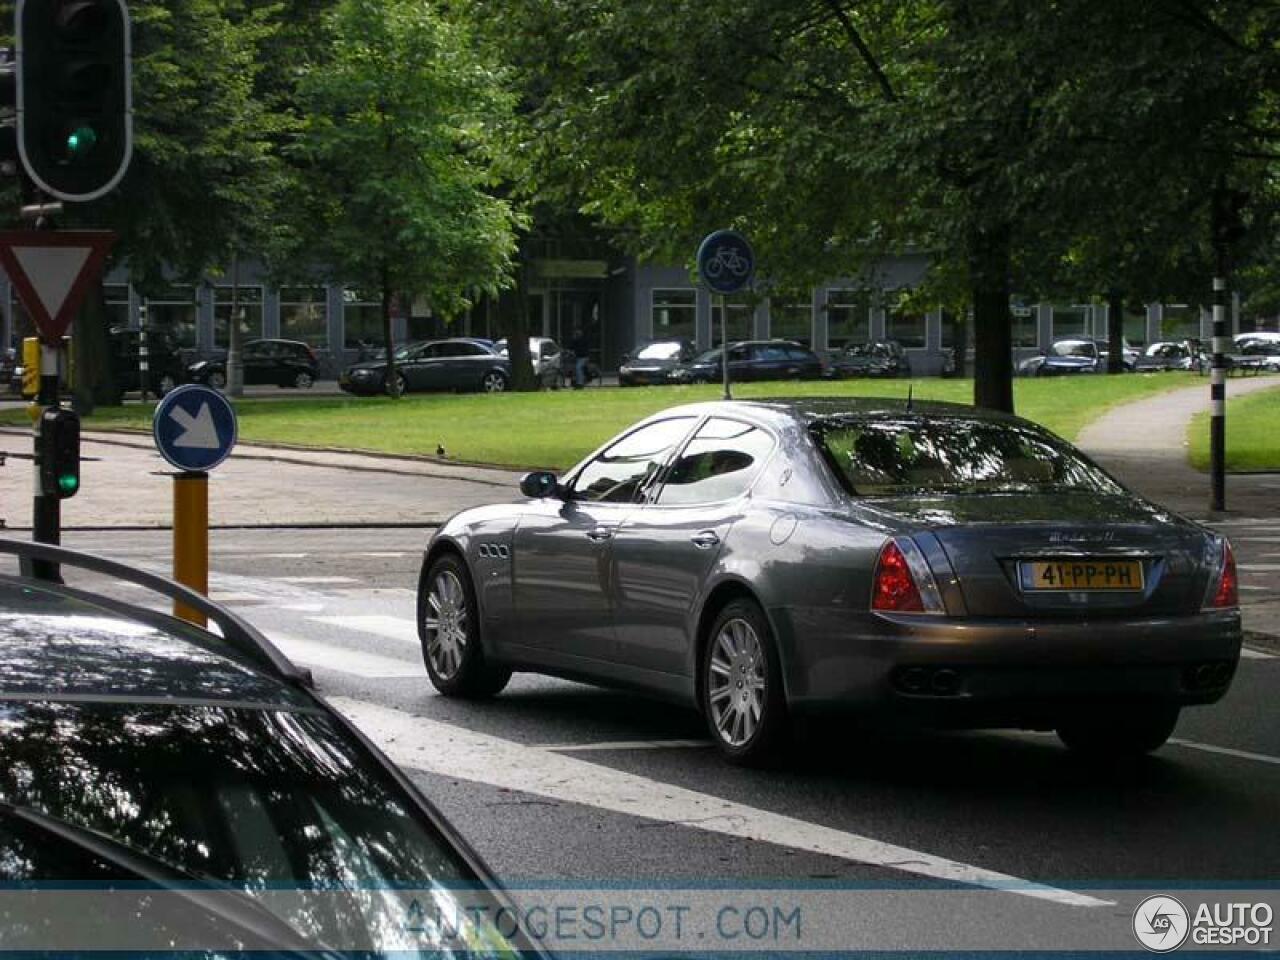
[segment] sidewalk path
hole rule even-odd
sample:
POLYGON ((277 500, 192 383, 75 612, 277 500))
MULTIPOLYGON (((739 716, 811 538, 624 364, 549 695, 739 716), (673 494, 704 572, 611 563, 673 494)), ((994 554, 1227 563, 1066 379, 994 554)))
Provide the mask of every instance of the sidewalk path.
MULTIPOLYGON (((1245 629, 1253 643, 1280 652, 1280 474, 1227 474, 1224 513, 1210 511, 1210 477, 1188 465, 1186 433, 1193 416, 1209 407, 1209 385, 1206 379, 1201 386, 1170 392, 1118 407, 1084 428, 1076 443, 1116 476, 1148 498, 1186 516, 1202 521, 1231 538, 1240 575, 1242 613, 1245 629)), ((1280 387, 1280 376, 1228 381, 1227 399, 1263 389, 1280 387)), ((1227 434, 1231 428, 1228 414, 1227 434)))
MULTIPOLYGON (((1117 407, 1084 428, 1075 443, 1125 482, 1153 500, 1186 515, 1207 520, 1228 517, 1252 517, 1280 519, 1280 474, 1228 474, 1226 486, 1226 515, 1215 515, 1210 512, 1210 476, 1193 469, 1187 461, 1187 430, 1194 415, 1210 408, 1209 384, 1206 377, 1202 385, 1169 392, 1117 407)), ((1227 387, 1227 399, 1263 389, 1280 387, 1280 376, 1229 380, 1227 387)))

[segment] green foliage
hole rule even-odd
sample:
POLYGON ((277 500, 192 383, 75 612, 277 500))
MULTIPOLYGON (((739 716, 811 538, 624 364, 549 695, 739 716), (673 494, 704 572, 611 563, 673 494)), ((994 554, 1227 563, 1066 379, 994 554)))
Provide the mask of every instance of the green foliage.
POLYGON ((340 0, 322 20, 323 57, 304 66, 296 97, 304 125, 289 155, 300 171, 304 191, 297 209, 305 215, 302 237, 311 256, 329 264, 343 279, 371 290, 426 295, 436 311, 448 314, 465 307, 476 291, 496 293, 507 281, 519 219, 510 203, 494 196, 490 131, 512 107, 499 72, 476 57, 465 30, 422 0, 340 0))

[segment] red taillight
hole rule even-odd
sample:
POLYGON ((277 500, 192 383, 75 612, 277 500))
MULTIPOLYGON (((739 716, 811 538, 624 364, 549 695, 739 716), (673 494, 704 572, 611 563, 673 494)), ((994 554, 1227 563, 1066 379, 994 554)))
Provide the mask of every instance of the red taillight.
POLYGON ((1223 539, 1223 553, 1221 574, 1210 605, 1215 608, 1229 608, 1238 606, 1238 581, 1236 567, 1232 549, 1227 541, 1223 539))
POLYGON ((908 612, 923 612, 924 604, 920 591, 911 573, 906 557, 896 543, 889 541, 882 549, 878 558, 874 581, 871 606, 875 611, 908 612))

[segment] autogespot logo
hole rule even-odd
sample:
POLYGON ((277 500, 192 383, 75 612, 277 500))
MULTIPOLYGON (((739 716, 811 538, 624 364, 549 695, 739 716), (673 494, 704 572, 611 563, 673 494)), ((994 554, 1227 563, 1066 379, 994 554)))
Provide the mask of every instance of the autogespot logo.
POLYGON ((1153 952, 1162 953, 1175 950, 1185 942, 1189 931, 1189 914, 1181 902, 1171 896, 1158 895, 1149 897, 1140 903, 1134 913, 1132 922, 1134 935, 1142 945, 1153 952))

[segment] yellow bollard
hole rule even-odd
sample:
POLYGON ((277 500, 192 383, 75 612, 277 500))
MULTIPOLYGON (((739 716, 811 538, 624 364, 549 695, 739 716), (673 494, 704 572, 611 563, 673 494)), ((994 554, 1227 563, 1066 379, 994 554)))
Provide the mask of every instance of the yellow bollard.
MULTIPOLYGON (((174 474, 174 542, 173 567, 175 580, 203 595, 208 596, 208 474, 201 472, 186 472, 174 474)), ((174 602, 174 615, 203 627, 208 624, 204 615, 182 603, 174 602)))

